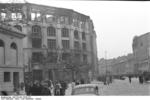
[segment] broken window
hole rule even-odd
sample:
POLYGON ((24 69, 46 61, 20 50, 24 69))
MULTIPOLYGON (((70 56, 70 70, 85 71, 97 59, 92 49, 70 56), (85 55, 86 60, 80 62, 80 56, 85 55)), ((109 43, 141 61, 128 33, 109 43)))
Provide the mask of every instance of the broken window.
POLYGON ((12 20, 21 20, 22 18, 22 14, 20 13, 11 13, 11 16, 12 20))
POLYGON ((41 14, 39 13, 36 14, 37 21, 41 21, 41 14))
POLYGON ((1 20, 4 21, 6 17, 6 13, 1 13, 1 20))
POLYGON ((37 12, 38 13, 32 12, 31 15, 31 20, 34 21, 41 21, 41 13, 37 12))
POLYGON ((16 20, 17 18, 16 13, 12 13, 11 16, 12 20, 16 20))
POLYGON ((20 20, 22 19, 22 14, 21 13, 17 13, 17 19, 20 20))
POLYGON ((52 22, 54 20, 54 16, 49 14, 47 15, 46 16, 46 21, 48 22, 52 22))
POLYGON ((35 20, 36 16, 36 14, 35 13, 31 13, 31 20, 35 20))

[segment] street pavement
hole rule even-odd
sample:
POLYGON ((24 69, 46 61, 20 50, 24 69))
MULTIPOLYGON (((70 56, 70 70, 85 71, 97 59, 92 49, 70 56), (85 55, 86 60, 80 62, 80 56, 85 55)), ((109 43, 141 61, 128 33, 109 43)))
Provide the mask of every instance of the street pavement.
POLYGON ((124 95, 129 96, 146 96, 150 95, 150 83, 139 84, 138 78, 132 78, 132 82, 130 84, 128 78, 124 79, 126 80, 114 80, 112 84, 103 86, 100 90, 100 94, 106 96, 108 95, 113 96, 126 96, 124 95))
MULTIPOLYGON (((129 84, 129 79, 127 78, 124 80, 116 80, 118 79, 113 80, 113 82, 111 84, 107 85, 100 84, 99 87, 99 94, 103 96, 149 96, 150 94, 150 83, 147 83, 139 84, 139 82, 138 78, 132 78, 131 84, 130 82, 129 84)), ((71 92, 71 84, 68 89, 66 91, 66 95, 68 95, 68 96, 72 94, 70 94, 71 92)))

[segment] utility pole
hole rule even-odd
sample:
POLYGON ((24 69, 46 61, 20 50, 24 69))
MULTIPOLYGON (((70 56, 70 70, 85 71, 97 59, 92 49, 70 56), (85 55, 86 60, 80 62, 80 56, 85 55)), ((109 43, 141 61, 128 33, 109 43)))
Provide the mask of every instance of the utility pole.
POLYGON ((106 76, 107 74, 107 51, 105 51, 105 62, 106 72, 106 76))

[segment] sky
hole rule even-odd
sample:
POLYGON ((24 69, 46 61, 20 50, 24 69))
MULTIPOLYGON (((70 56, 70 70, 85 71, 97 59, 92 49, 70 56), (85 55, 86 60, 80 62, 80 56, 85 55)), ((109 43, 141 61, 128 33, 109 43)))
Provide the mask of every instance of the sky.
MULTIPOLYGON (((107 59, 115 58, 119 56, 127 55, 128 53, 132 53, 132 43, 134 36, 138 36, 148 32, 150 32, 150 1, 145 1, 147 2, 141 1, 137 1, 132 2, 128 1, 78 1, 73 1, 65 0, 67 1, 53 0, 26 0, 27 2, 32 3, 45 5, 57 7, 72 9, 76 11, 84 14, 90 16, 90 17, 93 21, 95 30, 97 35, 97 46, 98 58, 106 58, 107 56, 107 59)), ((22 0, 0 0, 1 2, 12 1, 24 1, 22 0)))

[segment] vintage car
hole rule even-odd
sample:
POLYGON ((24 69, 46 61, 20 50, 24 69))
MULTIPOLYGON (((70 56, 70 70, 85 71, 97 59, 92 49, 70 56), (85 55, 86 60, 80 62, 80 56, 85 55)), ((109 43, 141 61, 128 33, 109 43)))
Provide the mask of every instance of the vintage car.
POLYGON ((83 95, 84 96, 89 96, 87 95, 91 96, 94 95, 92 96, 96 95, 95 96, 99 95, 99 89, 97 84, 83 84, 75 86, 72 90, 72 95, 77 96, 83 95))

